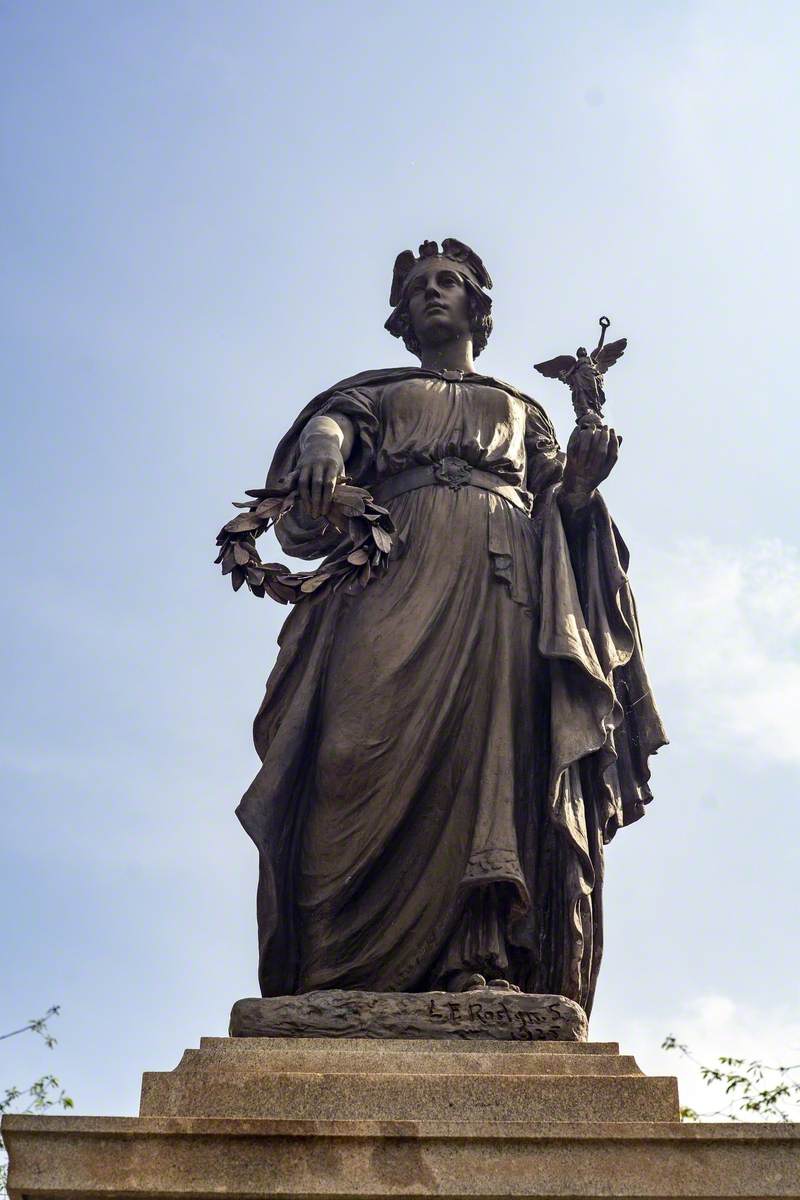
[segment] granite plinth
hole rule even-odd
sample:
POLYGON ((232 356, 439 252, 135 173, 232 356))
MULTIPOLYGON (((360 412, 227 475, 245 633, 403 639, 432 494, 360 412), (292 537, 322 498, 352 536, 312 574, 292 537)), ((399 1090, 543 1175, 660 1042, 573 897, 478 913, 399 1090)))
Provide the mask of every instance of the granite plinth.
POLYGON ((800 1125, 696 1125, 664 1123, 526 1123, 507 1126, 493 1122, 289 1122, 179 1118, 118 1118, 5 1116, 2 1128, 11 1155, 10 1200, 176 1200, 262 1200, 267 1197, 341 1200, 345 1197, 433 1197, 462 1198, 534 1197, 549 1200, 610 1198, 757 1200, 800 1197, 800 1125))
POLYGON ((541 1042, 521 1043, 471 1040, 457 1043, 435 1040, 388 1041, 360 1039, 345 1042, 340 1039, 313 1038, 202 1038, 199 1050, 186 1050, 180 1064, 205 1062, 207 1070, 212 1062, 229 1067, 236 1061, 244 1069, 259 1069, 260 1063, 272 1071, 339 1073, 345 1070, 398 1074, 506 1074, 510 1071, 515 1074, 642 1074, 631 1055, 620 1055, 618 1043, 563 1043, 541 1042))
POLYGON ((144 1074, 139 1118, 4 1117, 2 1130, 10 1155, 10 1200, 243 1200, 275 1196, 291 1200, 399 1197, 457 1197, 633 1198, 800 1198, 800 1125, 689 1125, 679 1123, 676 1081, 644 1076, 630 1056, 620 1055, 614 1043, 429 1039, 259 1038, 203 1038, 199 1049, 187 1051, 175 1071, 144 1074))
POLYGON ((390 1121, 447 1119, 512 1121, 621 1120, 675 1121, 679 1118, 676 1080, 644 1076, 629 1055, 585 1053, 586 1043, 520 1042, 515 1053, 493 1054, 494 1040, 418 1042, 418 1054, 394 1048, 409 1043, 363 1039, 237 1039, 205 1040, 200 1049, 187 1051, 175 1071, 143 1075, 141 1116, 240 1117, 294 1120, 369 1120, 390 1121), (552 1044, 560 1046, 558 1053, 548 1053, 552 1044))
POLYGON ((563 996, 520 993, 486 987, 462 993, 377 993, 330 990, 289 996, 241 999, 233 1005, 229 1029, 232 1037, 333 1037, 386 1039, 468 1039, 586 1041, 588 1034, 587 1018, 581 1006, 563 996))

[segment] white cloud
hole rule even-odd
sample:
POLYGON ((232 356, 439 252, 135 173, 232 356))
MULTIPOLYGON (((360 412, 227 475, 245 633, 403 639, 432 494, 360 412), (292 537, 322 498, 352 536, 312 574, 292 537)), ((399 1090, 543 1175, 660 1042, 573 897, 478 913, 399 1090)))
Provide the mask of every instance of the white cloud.
MULTIPOLYGON (((669 1033, 691 1051, 693 1058, 705 1065, 716 1066, 719 1056, 756 1060, 771 1066, 793 1066, 800 1063, 800 1019, 788 1006, 776 1005, 766 1010, 737 1003, 727 995, 700 995, 687 1002, 666 1027, 659 1019, 647 1018, 627 1024, 623 1037, 618 1028, 610 1037, 621 1039, 620 1050, 624 1053, 633 1053, 639 1066, 649 1075, 677 1075, 681 1105, 691 1107, 703 1115, 724 1112, 730 1101, 719 1086, 703 1083, 698 1067, 675 1051, 664 1051, 658 1048, 669 1033)), ((793 1120, 800 1120, 800 1099, 792 1103, 784 1103, 787 1113, 793 1120)), ((777 1081, 773 1076, 766 1076, 763 1086, 770 1086, 777 1081)), ((602 1031, 594 1027, 591 1036, 600 1041, 602 1031)), ((791 1074, 793 1080, 800 1083, 800 1068, 791 1074)), ((760 1120, 765 1118, 754 1115, 749 1119, 760 1120)))
POLYGON ((715 545, 706 539, 689 539, 663 552, 649 552, 637 565, 634 579, 643 617, 646 657, 657 695, 663 693, 690 735, 708 744, 778 763, 800 764, 800 739, 797 725, 800 708, 800 556, 795 548, 777 540, 760 542, 744 548, 715 545))

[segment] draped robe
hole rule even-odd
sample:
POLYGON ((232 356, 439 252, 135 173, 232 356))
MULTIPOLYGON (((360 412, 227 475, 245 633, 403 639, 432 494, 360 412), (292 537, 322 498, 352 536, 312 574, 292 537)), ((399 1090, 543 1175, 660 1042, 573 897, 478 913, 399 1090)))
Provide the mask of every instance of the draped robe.
MULTIPOLYGON (((267 482, 273 484, 297 464, 299 436, 310 417, 325 412, 347 415, 356 435, 346 469, 352 481, 368 488, 407 468, 454 456, 516 488, 529 513, 488 489, 434 485, 401 494, 387 503, 397 530, 388 572, 359 593, 304 598, 290 613, 253 732, 262 767, 239 805, 239 817, 260 851, 258 908, 261 992, 274 995, 328 988, 377 991, 420 991, 442 986, 464 969, 504 977, 529 992, 562 993, 590 1011, 602 950, 603 847, 620 827, 638 820, 650 798, 648 758, 666 741, 650 692, 627 570, 628 553, 598 493, 582 512, 565 521, 558 502, 563 462, 552 425, 540 405, 507 384, 474 373, 457 380, 418 368, 363 373, 337 385, 310 403, 278 447, 267 482)), ((336 551, 341 534, 293 511, 277 527, 284 550, 305 559, 336 551)))

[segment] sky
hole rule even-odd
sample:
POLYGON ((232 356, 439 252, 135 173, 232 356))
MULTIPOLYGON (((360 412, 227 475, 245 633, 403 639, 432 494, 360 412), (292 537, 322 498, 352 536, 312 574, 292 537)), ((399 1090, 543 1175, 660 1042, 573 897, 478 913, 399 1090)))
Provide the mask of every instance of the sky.
POLYGON ((0 5, 2 538, 0 779, 0 1033, 59 1003, 54 1050, 29 1036, 0 1043, 0 1088, 53 1070, 85 1114, 135 1113, 142 1070, 169 1070, 202 1035, 223 1035, 233 1001, 256 993, 255 854, 233 811, 258 766, 250 735, 286 609, 231 589, 213 566, 215 534, 246 487, 260 486, 275 443, 311 395, 356 370, 413 363, 385 330, 392 262, 400 250, 453 235, 476 247, 494 278, 495 331, 478 367, 537 395, 566 441, 573 418, 566 389, 535 374, 531 364, 588 342, 605 311, 630 347, 608 381, 608 416, 625 439, 619 463, 603 492, 628 544, 651 681, 672 742, 655 759, 649 814, 607 848, 606 947, 590 1034, 618 1042, 652 1073, 680 1071, 683 1102, 711 1107, 693 1073, 658 1048, 671 1032, 705 1058, 721 1052, 800 1062, 800 945, 796 848, 800 839, 800 537, 797 524, 797 403, 792 382, 798 315, 798 6, 779 2, 566 3, 252 3, 247 0, 4 0, 0 5))

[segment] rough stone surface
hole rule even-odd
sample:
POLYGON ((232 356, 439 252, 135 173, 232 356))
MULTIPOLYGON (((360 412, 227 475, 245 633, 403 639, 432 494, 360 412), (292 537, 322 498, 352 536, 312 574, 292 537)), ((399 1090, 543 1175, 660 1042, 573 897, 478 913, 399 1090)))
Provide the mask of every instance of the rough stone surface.
POLYGON ((675 1080, 644 1077, 630 1056, 620 1056, 616 1044, 531 1041, 207 1038, 171 1072, 145 1074, 140 1118, 6 1116, 1 1127, 10 1155, 10 1200, 253 1200, 271 1197, 292 1200, 399 1197, 572 1198, 624 1197, 628 1200, 800 1197, 800 1125, 682 1125, 678 1120, 675 1080))
POLYGON ((290 1037, 252 1038, 241 1037, 204 1037, 200 1039, 200 1049, 220 1049, 227 1053, 244 1052, 258 1046, 270 1053, 279 1049, 299 1052, 315 1048, 339 1056, 401 1054, 416 1057, 419 1053, 454 1054, 509 1054, 518 1059, 520 1055, 590 1055, 619 1056, 619 1043, 612 1042, 499 1041, 492 1039, 391 1039, 333 1038, 325 1037, 298 1039, 290 1037))
POLYGON ((590 1074, 641 1075, 632 1056, 619 1054, 616 1044, 588 1043, 499 1043, 491 1041, 438 1042, 418 1041, 413 1042, 330 1039, 203 1038, 199 1050, 186 1050, 180 1067, 192 1065, 199 1070, 208 1069, 212 1062, 227 1070, 235 1063, 244 1071, 265 1069, 275 1072, 430 1074, 512 1074, 585 1075, 590 1074), (415 1053, 406 1052, 409 1045, 414 1047, 415 1053))
POLYGON ((467 1121, 485 1119, 500 1121, 631 1120, 671 1121, 677 1119, 677 1088, 674 1080, 639 1077, 546 1077, 531 1075, 413 1075, 284 1073, 272 1075, 231 1071, 224 1075, 200 1074, 175 1078, 148 1075, 142 1100, 143 1115, 218 1117, 256 1117, 297 1120, 429 1120, 453 1117, 467 1121))
POLYGON ((495 1042, 450 1041, 437 1051, 423 1049, 411 1055, 395 1048, 404 1042, 336 1039, 219 1039, 187 1052, 174 1072, 144 1073, 140 1113, 144 1116, 342 1120, 493 1120, 505 1122, 546 1121, 677 1121, 678 1113, 677 1085, 673 1078, 646 1078, 629 1055, 585 1053, 588 1043, 516 1043, 516 1053, 494 1053, 495 1042), (558 1045, 560 1053, 547 1053, 553 1045, 558 1045), (480 1049, 464 1052, 467 1045, 480 1049))
POLYGON ((468 1039, 586 1041, 588 1028, 586 1014, 578 1004, 560 995, 533 995, 487 988, 461 993, 374 993, 331 990, 279 997, 238 1000, 233 1006, 230 1022, 231 1037, 337 1037, 383 1039, 468 1039))
POLYGON ((4 1117, 3 1133, 11 1153, 10 1200, 61 1198, 127 1200, 224 1197, 228 1200, 261 1200, 265 1197, 447 1197, 636 1198, 655 1200, 683 1197, 747 1200, 800 1197, 800 1125, 733 1125, 524 1123, 507 1126, 493 1122, 289 1122, 171 1118, 16 1117, 4 1117))

